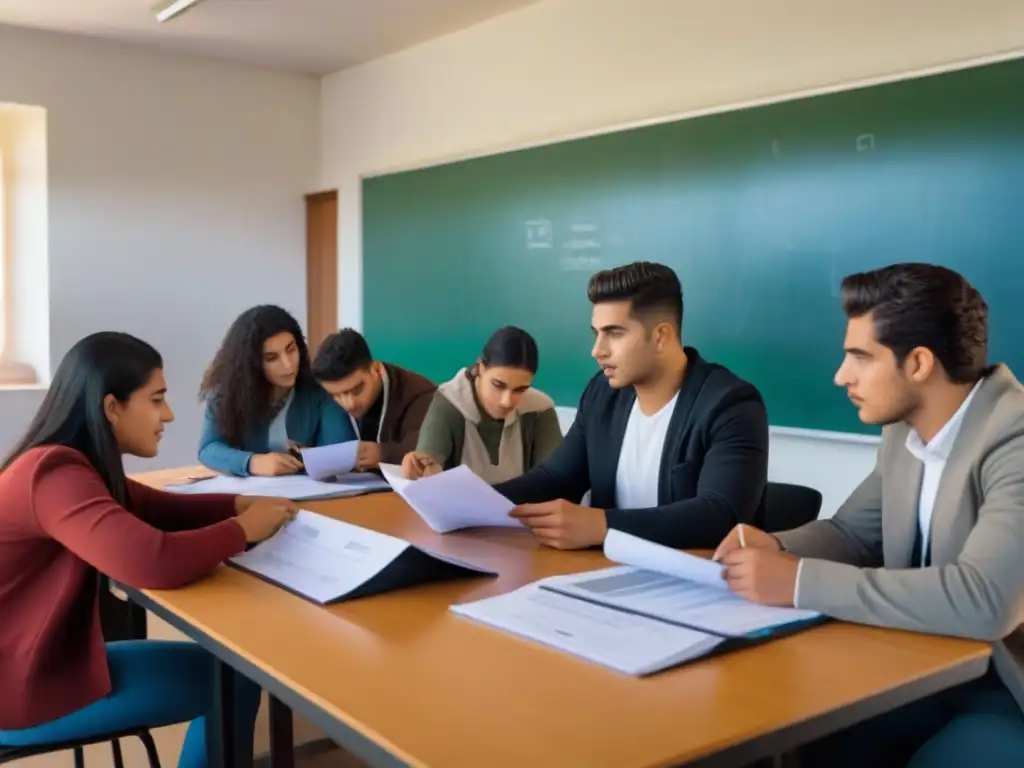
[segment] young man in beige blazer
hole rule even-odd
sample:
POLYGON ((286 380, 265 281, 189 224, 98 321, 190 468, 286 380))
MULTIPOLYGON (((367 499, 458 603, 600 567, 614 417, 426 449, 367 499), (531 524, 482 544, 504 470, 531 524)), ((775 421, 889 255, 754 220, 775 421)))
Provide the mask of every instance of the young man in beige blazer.
POLYGON ((834 381, 846 389, 864 423, 885 425, 875 468, 833 516, 775 536, 743 525, 743 543, 735 528, 716 551, 731 589, 757 602, 811 609, 841 620, 898 629, 986 640, 993 644, 993 663, 985 677, 866 722, 809 746, 802 753, 801 768, 983 765, 987 768, 1024 764, 1024 390, 1005 365, 987 366, 987 307, 982 297, 962 276, 947 269, 925 264, 901 264, 847 277, 842 284, 843 305, 848 319, 844 359, 834 381))

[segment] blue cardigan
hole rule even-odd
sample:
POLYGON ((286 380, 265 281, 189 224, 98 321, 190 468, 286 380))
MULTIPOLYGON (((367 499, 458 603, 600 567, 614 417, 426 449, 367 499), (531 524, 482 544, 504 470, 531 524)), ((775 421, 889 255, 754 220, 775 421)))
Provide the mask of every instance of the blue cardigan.
MULTIPOLYGON (((296 388, 286 416, 287 438, 307 447, 327 445, 355 440, 356 436, 349 416, 324 390, 317 387, 296 388)), ((249 476, 248 463, 253 455, 269 452, 269 423, 250 425, 242 449, 235 448, 224 442, 212 417, 212 411, 208 403, 205 413, 202 434, 199 445, 199 461, 207 467, 221 473, 242 476, 249 476)))

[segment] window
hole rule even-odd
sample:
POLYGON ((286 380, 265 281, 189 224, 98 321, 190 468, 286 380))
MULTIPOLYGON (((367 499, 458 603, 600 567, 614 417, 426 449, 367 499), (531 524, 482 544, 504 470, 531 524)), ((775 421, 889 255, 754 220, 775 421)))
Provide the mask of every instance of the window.
POLYGON ((49 377, 48 258, 46 111, 40 107, 0 103, 0 387, 8 388, 42 386, 49 377))

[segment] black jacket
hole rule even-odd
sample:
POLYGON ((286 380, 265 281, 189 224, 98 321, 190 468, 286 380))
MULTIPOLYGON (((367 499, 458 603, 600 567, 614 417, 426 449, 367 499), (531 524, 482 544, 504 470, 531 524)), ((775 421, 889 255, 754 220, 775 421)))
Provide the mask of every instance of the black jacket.
POLYGON ((495 487, 515 504, 534 503, 562 498, 578 503, 589 488, 592 492, 591 506, 605 510, 608 527, 676 548, 714 548, 735 524, 743 523, 764 527, 769 439, 766 407, 757 389, 722 366, 705 361, 694 348, 685 347, 689 365, 669 425, 661 460, 658 507, 645 509, 615 509, 615 479, 622 442, 636 394, 632 388, 617 390, 610 386, 602 372, 594 376, 581 397, 575 421, 562 443, 545 462, 519 477, 495 487))

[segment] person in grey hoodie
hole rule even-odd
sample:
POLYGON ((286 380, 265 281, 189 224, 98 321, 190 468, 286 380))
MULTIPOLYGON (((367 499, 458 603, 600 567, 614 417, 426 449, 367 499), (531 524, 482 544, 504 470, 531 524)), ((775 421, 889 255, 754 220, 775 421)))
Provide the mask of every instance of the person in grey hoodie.
POLYGON ((489 484, 496 484, 517 477, 543 461, 561 442, 562 436, 553 399, 531 386, 538 367, 537 342, 525 330, 509 326, 496 331, 487 342, 476 364, 460 370, 454 378, 440 386, 434 396, 422 425, 416 449, 405 456, 402 463, 403 474, 411 480, 464 464, 489 484))

